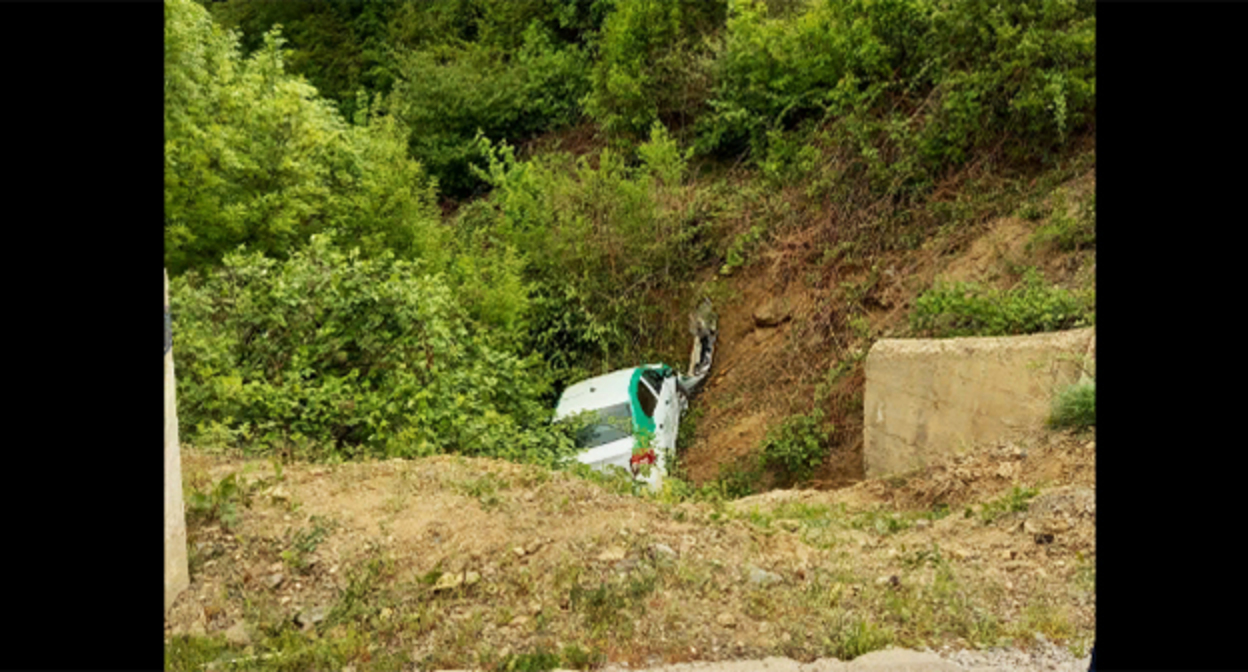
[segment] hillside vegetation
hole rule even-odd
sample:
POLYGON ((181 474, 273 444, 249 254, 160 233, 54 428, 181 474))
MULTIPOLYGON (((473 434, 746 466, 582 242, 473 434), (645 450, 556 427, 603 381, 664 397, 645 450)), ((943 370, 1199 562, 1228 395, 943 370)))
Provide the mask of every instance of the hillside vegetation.
POLYGON ((437 0, 407 3, 170 0, 166 5, 166 264, 170 272, 182 437, 188 444, 251 455, 326 460, 459 454, 558 467, 572 454, 571 438, 548 420, 562 386, 583 377, 643 361, 686 362, 685 312, 709 296, 725 316, 720 372, 683 428, 672 491, 689 494, 701 487, 731 494, 806 481, 833 487, 858 480, 862 355, 883 334, 944 336, 1028 333, 1093 323, 1095 14, 1092 1, 794 0, 713 2, 640 0, 437 0), (944 266, 1006 220, 1025 237, 984 277, 942 278, 944 266), (774 298, 794 317, 781 330, 754 331, 750 314, 774 298))

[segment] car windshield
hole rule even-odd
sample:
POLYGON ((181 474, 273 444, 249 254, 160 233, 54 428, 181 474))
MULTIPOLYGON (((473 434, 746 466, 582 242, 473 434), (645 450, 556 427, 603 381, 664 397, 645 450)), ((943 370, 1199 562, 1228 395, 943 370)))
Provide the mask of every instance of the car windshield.
POLYGON ((578 448, 587 449, 599 446, 631 436, 631 408, 625 403, 586 413, 588 424, 577 432, 576 440, 578 448))

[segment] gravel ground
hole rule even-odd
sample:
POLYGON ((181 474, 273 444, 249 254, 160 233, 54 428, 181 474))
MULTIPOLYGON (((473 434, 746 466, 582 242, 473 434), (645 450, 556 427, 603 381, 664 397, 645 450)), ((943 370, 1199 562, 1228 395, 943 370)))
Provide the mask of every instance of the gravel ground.
POLYGON ((1029 651, 1008 648, 979 651, 946 649, 940 650, 923 649, 965 668, 992 667, 1025 672, 1087 672, 1090 664, 1090 655, 1077 659, 1069 650, 1045 641, 1041 641, 1029 651))

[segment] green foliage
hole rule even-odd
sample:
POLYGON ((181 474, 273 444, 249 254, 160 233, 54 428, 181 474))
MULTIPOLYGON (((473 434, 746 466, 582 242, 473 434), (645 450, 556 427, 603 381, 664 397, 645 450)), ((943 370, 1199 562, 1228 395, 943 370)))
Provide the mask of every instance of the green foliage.
POLYGON ((306 572, 308 568, 307 556, 314 552, 319 545, 329 534, 332 526, 328 521, 319 516, 312 516, 312 529, 287 530, 288 548, 280 553, 285 564, 292 569, 299 572, 306 572))
POLYGON ((1095 245, 1095 195, 1091 195, 1081 203, 1073 216, 1069 211, 1065 192, 1060 189, 1054 192, 1052 210, 1047 223, 1038 228, 1028 243, 1029 247, 1037 247, 1051 245, 1062 251, 1068 252, 1095 245))
POLYGON ((1052 411, 1048 421, 1049 426, 1055 428, 1062 428, 1071 427, 1083 430, 1096 424, 1095 408, 1096 398, 1094 381, 1089 381, 1068 386, 1059 393, 1054 401, 1052 411))
POLYGON ((511 486, 506 480, 500 479, 492 473, 487 473, 477 478, 456 485, 461 494, 478 500, 484 510, 489 510, 497 507, 502 503, 498 492, 507 489, 511 486))
POLYGON ((479 132, 490 138, 519 142, 575 121, 580 112, 576 102, 588 89, 588 62, 581 48, 574 46, 561 47, 536 24, 524 34, 523 42, 513 55, 475 42, 404 53, 398 56, 397 77, 390 106, 410 130, 411 154, 428 167, 446 194, 463 198, 484 186, 470 168, 484 157, 475 138, 479 132))
POLYGON ((978 517, 984 524, 988 524, 1007 514, 1027 511, 1030 500, 1039 494, 1039 490, 1027 487, 1014 486, 1011 491, 998 498, 985 503, 978 512, 978 517))
POLYGON ((788 417, 777 427, 769 431, 761 449, 761 464, 780 470, 786 477, 797 482, 807 481, 826 457, 829 449, 829 431, 823 427, 823 409, 817 408, 807 414, 799 414, 788 417))
POLYGON ((497 239, 513 246, 526 259, 525 278, 534 285, 529 335, 532 349, 541 353, 560 379, 567 381, 608 363, 620 351, 639 352, 659 332, 647 322, 654 307, 642 300, 644 290, 685 279, 696 267, 699 234, 709 225, 694 218, 680 200, 688 191, 685 187, 687 154, 680 151, 663 126, 654 126, 649 140, 638 148, 641 164, 632 168, 614 150, 604 150, 594 167, 585 156, 575 161, 565 154, 540 155, 528 161, 518 161, 511 146, 480 141, 489 163, 477 173, 495 187, 489 201, 497 213, 479 217, 497 239))
POLYGON ((571 436, 548 423, 550 410, 540 401, 547 385, 534 357, 521 358, 498 346, 485 329, 468 320, 442 276, 426 274, 424 262, 398 260, 387 252, 371 260, 336 248, 328 236, 315 236, 309 246, 281 262, 260 255, 238 252, 227 256, 221 271, 188 274, 171 282, 179 408, 190 443, 213 421, 242 432, 251 439, 239 447, 249 451, 294 450, 308 457, 416 456, 450 452, 551 464, 574 451, 571 436))
POLYGON ((222 254, 243 244, 272 256, 282 256, 306 242, 308 235, 334 226, 353 237, 367 256, 388 248, 398 254, 420 256, 438 248, 433 190, 419 165, 407 157, 402 129, 373 109, 360 110, 359 125, 349 126, 312 86, 285 71, 282 37, 277 29, 264 35, 263 46, 246 58, 241 57, 237 36, 214 24, 204 8, 190 0, 172 0, 166 6, 165 43, 165 225, 166 263, 172 275, 219 262, 222 254))
POLYGON ((1093 324, 1095 292, 1075 292, 1055 286, 1046 286, 1037 272, 1029 268, 1020 286, 1008 291, 1001 291, 968 283, 938 284, 917 298, 911 317, 912 326, 916 333, 932 337, 989 336, 1020 335, 1076 328, 1093 324))
POLYGON ((720 275, 730 275, 738 268, 744 265, 753 257, 756 250, 766 233, 765 229, 758 225, 754 225, 747 231, 734 238, 728 250, 725 262, 720 269, 720 275))
MULTIPOLYGON (((703 151, 735 154, 749 150, 761 162, 767 146, 802 123, 836 120, 836 142, 856 154, 875 182, 887 190, 929 185, 933 172, 965 162, 971 150, 1008 137, 1008 149, 1021 157, 1044 156, 1093 122, 1095 94, 1095 23, 1093 2, 1033 0, 999 4, 983 0, 828 0, 808 3, 802 11, 772 17, 758 0, 732 2, 722 50, 714 65, 715 88, 708 104, 711 111, 698 120, 699 146, 703 151)), ((807 152, 791 157, 805 163, 814 158, 807 152)), ((773 159, 768 171, 782 168, 773 159)))
POLYGON ((235 474, 231 473, 222 478, 207 491, 192 489, 186 500, 186 515, 190 521, 206 524, 213 522, 218 522, 228 529, 233 528, 238 523, 238 510, 240 506, 250 507, 251 499, 249 488, 239 485, 235 474))
POLYGON ((592 90, 585 100, 585 109, 608 133, 629 136, 643 135, 657 121, 670 121, 675 114, 693 112, 704 94, 706 74, 700 70, 703 50, 696 38, 723 22, 725 6, 722 1, 709 2, 650 0, 616 0, 614 11, 605 20, 592 73, 592 90))

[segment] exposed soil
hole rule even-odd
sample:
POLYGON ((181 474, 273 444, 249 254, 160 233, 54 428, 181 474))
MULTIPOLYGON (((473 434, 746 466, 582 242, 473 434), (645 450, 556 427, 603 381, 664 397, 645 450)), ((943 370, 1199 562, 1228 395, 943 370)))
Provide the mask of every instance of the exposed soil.
POLYGON ((350 656, 358 669, 464 668, 494 657, 572 643, 633 667, 691 660, 721 660, 782 655, 801 660, 848 655, 846 646, 862 619, 888 631, 896 645, 969 647, 978 626, 1026 648, 1033 630, 1064 646, 1091 640, 1095 597, 1085 580, 1095 554, 1094 447, 1089 438, 1068 434, 1036 434, 901 478, 867 481, 839 491, 777 491, 736 501, 723 510, 709 504, 669 505, 611 492, 580 478, 502 462, 448 457, 326 466, 290 464, 276 483, 270 465, 183 451, 188 490, 237 472, 245 483, 267 478, 232 530, 193 518, 187 528, 192 558, 191 584, 166 617, 166 637, 250 633, 234 655, 271 651, 297 633, 306 646, 367 634, 369 644, 350 656), (1002 515, 987 525, 977 508, 966 518, 961 509, 1001 497, 1015 484, 1041 486, 1029 509, 1002 515), (319 527, 327 530, 299 570, 281 556, 297 547, 295 534, 319 527), (296 616, 323 606, 326 619, 300 628, 296 616), (752 584, 754 568, 771 573, 779 584, 752 584), (946 504, 950 515, 932 516, 933 504, 946 504), (456 576, 460 586, 437 589, 456 576))

